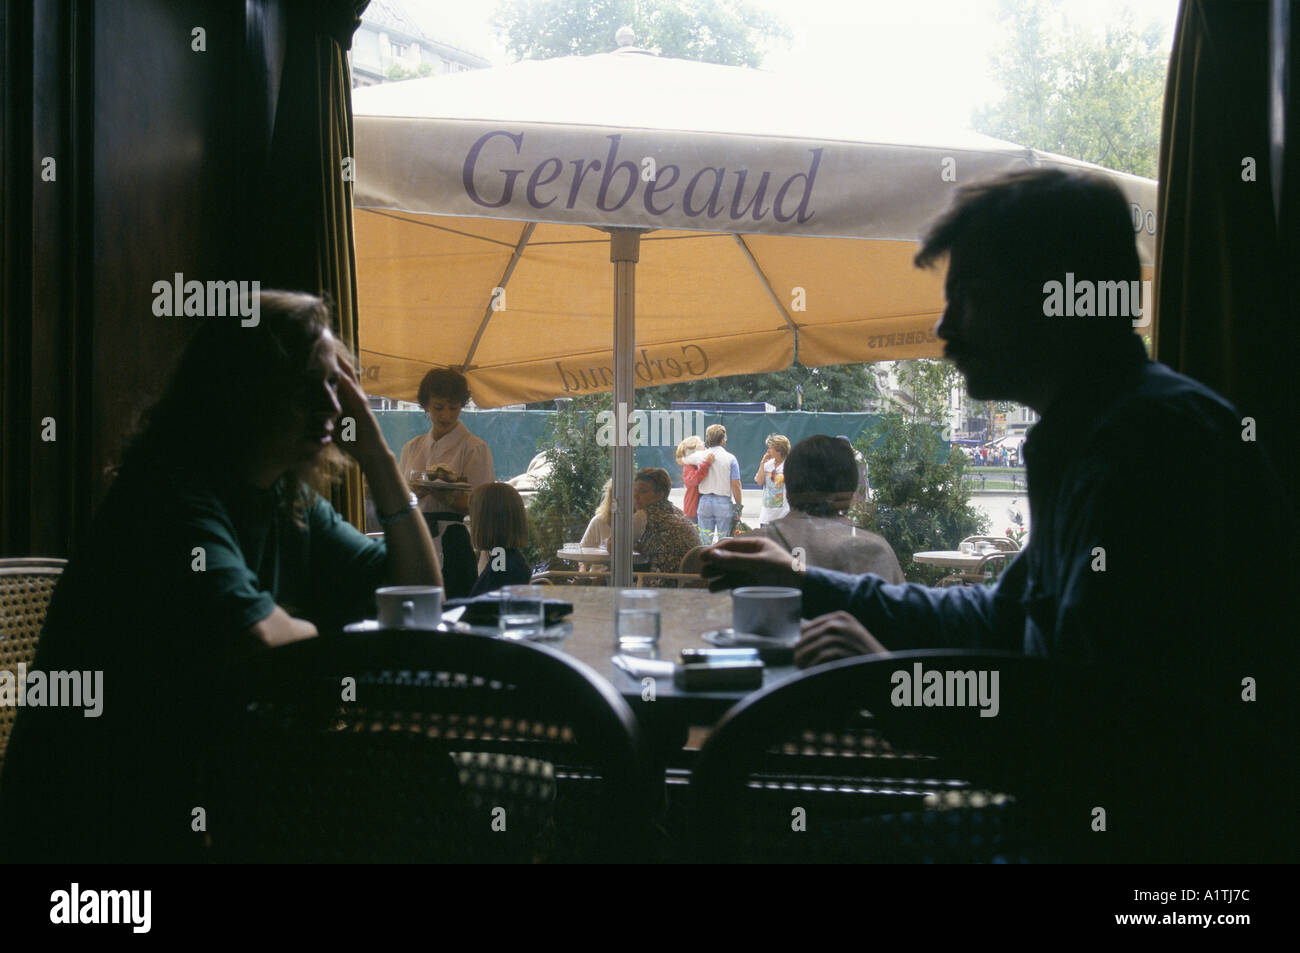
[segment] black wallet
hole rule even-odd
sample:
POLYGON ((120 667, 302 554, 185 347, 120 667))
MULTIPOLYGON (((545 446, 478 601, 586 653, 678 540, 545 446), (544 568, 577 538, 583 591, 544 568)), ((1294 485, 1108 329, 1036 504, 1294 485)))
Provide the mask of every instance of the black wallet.
MULTIPOLYGON (((462 621, 472 626, 497 626, 502 594, 498 591, 474 597, 446 600, 445 609, 466 606, 462 621)), ((555 625, 572 614, 574 608, 572 603, 559 599, 543 598, 544 622, 546 628, 555 625)))

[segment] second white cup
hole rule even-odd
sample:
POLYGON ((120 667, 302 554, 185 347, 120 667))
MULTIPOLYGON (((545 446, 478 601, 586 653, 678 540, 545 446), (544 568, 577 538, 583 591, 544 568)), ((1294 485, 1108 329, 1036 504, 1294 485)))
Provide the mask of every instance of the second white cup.
POLYGON ((790 641, 797 640, 801 630, 802 593, 799 589, 787 587, 758 586, 737 588, 732 591, 733 611, 733 631, 743 633, 790 641))

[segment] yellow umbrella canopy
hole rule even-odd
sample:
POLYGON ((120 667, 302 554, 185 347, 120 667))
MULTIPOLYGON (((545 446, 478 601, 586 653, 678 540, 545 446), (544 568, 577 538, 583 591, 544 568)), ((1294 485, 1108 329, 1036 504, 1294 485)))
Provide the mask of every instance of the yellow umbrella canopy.
POLYGON ((635 334, 630 387, 785 369, 796 356, 807 366, 937 356, 942 346, 931 332, 943 308, 941 275, 912 267, 918 237, 962 184, 1029 164, 1085 168, 1113 178, 1130 199, 1143 267, 1149 276, 1154 244, 1156 183, 959 130, 880 129, 868 102, 847 92, 812 88, 763 71, 664 59, 624 49, 618 53, 543 61, 356 90, 356 238, 362 362, 370 391, 409 399, 431 365, 461 368, 480 407, 611 390, 616 382, 612 323, 615 282, 608 229, 638 229, 641 237, 635 271, 635 334))

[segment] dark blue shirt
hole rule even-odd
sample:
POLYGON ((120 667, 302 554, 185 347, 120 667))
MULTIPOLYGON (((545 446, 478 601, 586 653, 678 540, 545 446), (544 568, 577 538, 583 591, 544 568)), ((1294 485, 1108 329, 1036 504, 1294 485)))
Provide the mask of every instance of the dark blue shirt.
POLYGON ((493 571, 491 558, 488 565, 479 576, 469 595, 474 596, 495 591, 506 585, 527 584, 531 578, 531 569, 520 550, 516 548, 505 549, 505 569, 493 571))
POLYGON ((1244 428, 1243 415, 1211 390, 1147 358, 1136 335, 1049 407, 1025 444, 1031 520, 1029 545, 1008 566, 995 586, 936 589, 810 568, 805 582, 803 615, 808 618, 845 608, 888 648, 989 648, 1123 668, 1141 675, 1154 690, 1179 684, 1224 700, 1240 698, 1243 677, 1257 678, 1261 702, 1290 706, 1296 668, 1295 626, 1284 610, 1293 601, 1272 580, 1288 572, 1297 540, 1294 517, 1271 464, 1244 428))

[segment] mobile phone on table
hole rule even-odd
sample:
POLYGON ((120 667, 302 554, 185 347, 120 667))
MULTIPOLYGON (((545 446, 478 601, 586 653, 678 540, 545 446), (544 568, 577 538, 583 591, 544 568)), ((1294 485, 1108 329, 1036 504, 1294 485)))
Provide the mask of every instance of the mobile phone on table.
POLYGON ((757 648, 683 648, 680 653, 680 660, 683 664, 734 661, 757 661, 760 657, 757 648))

